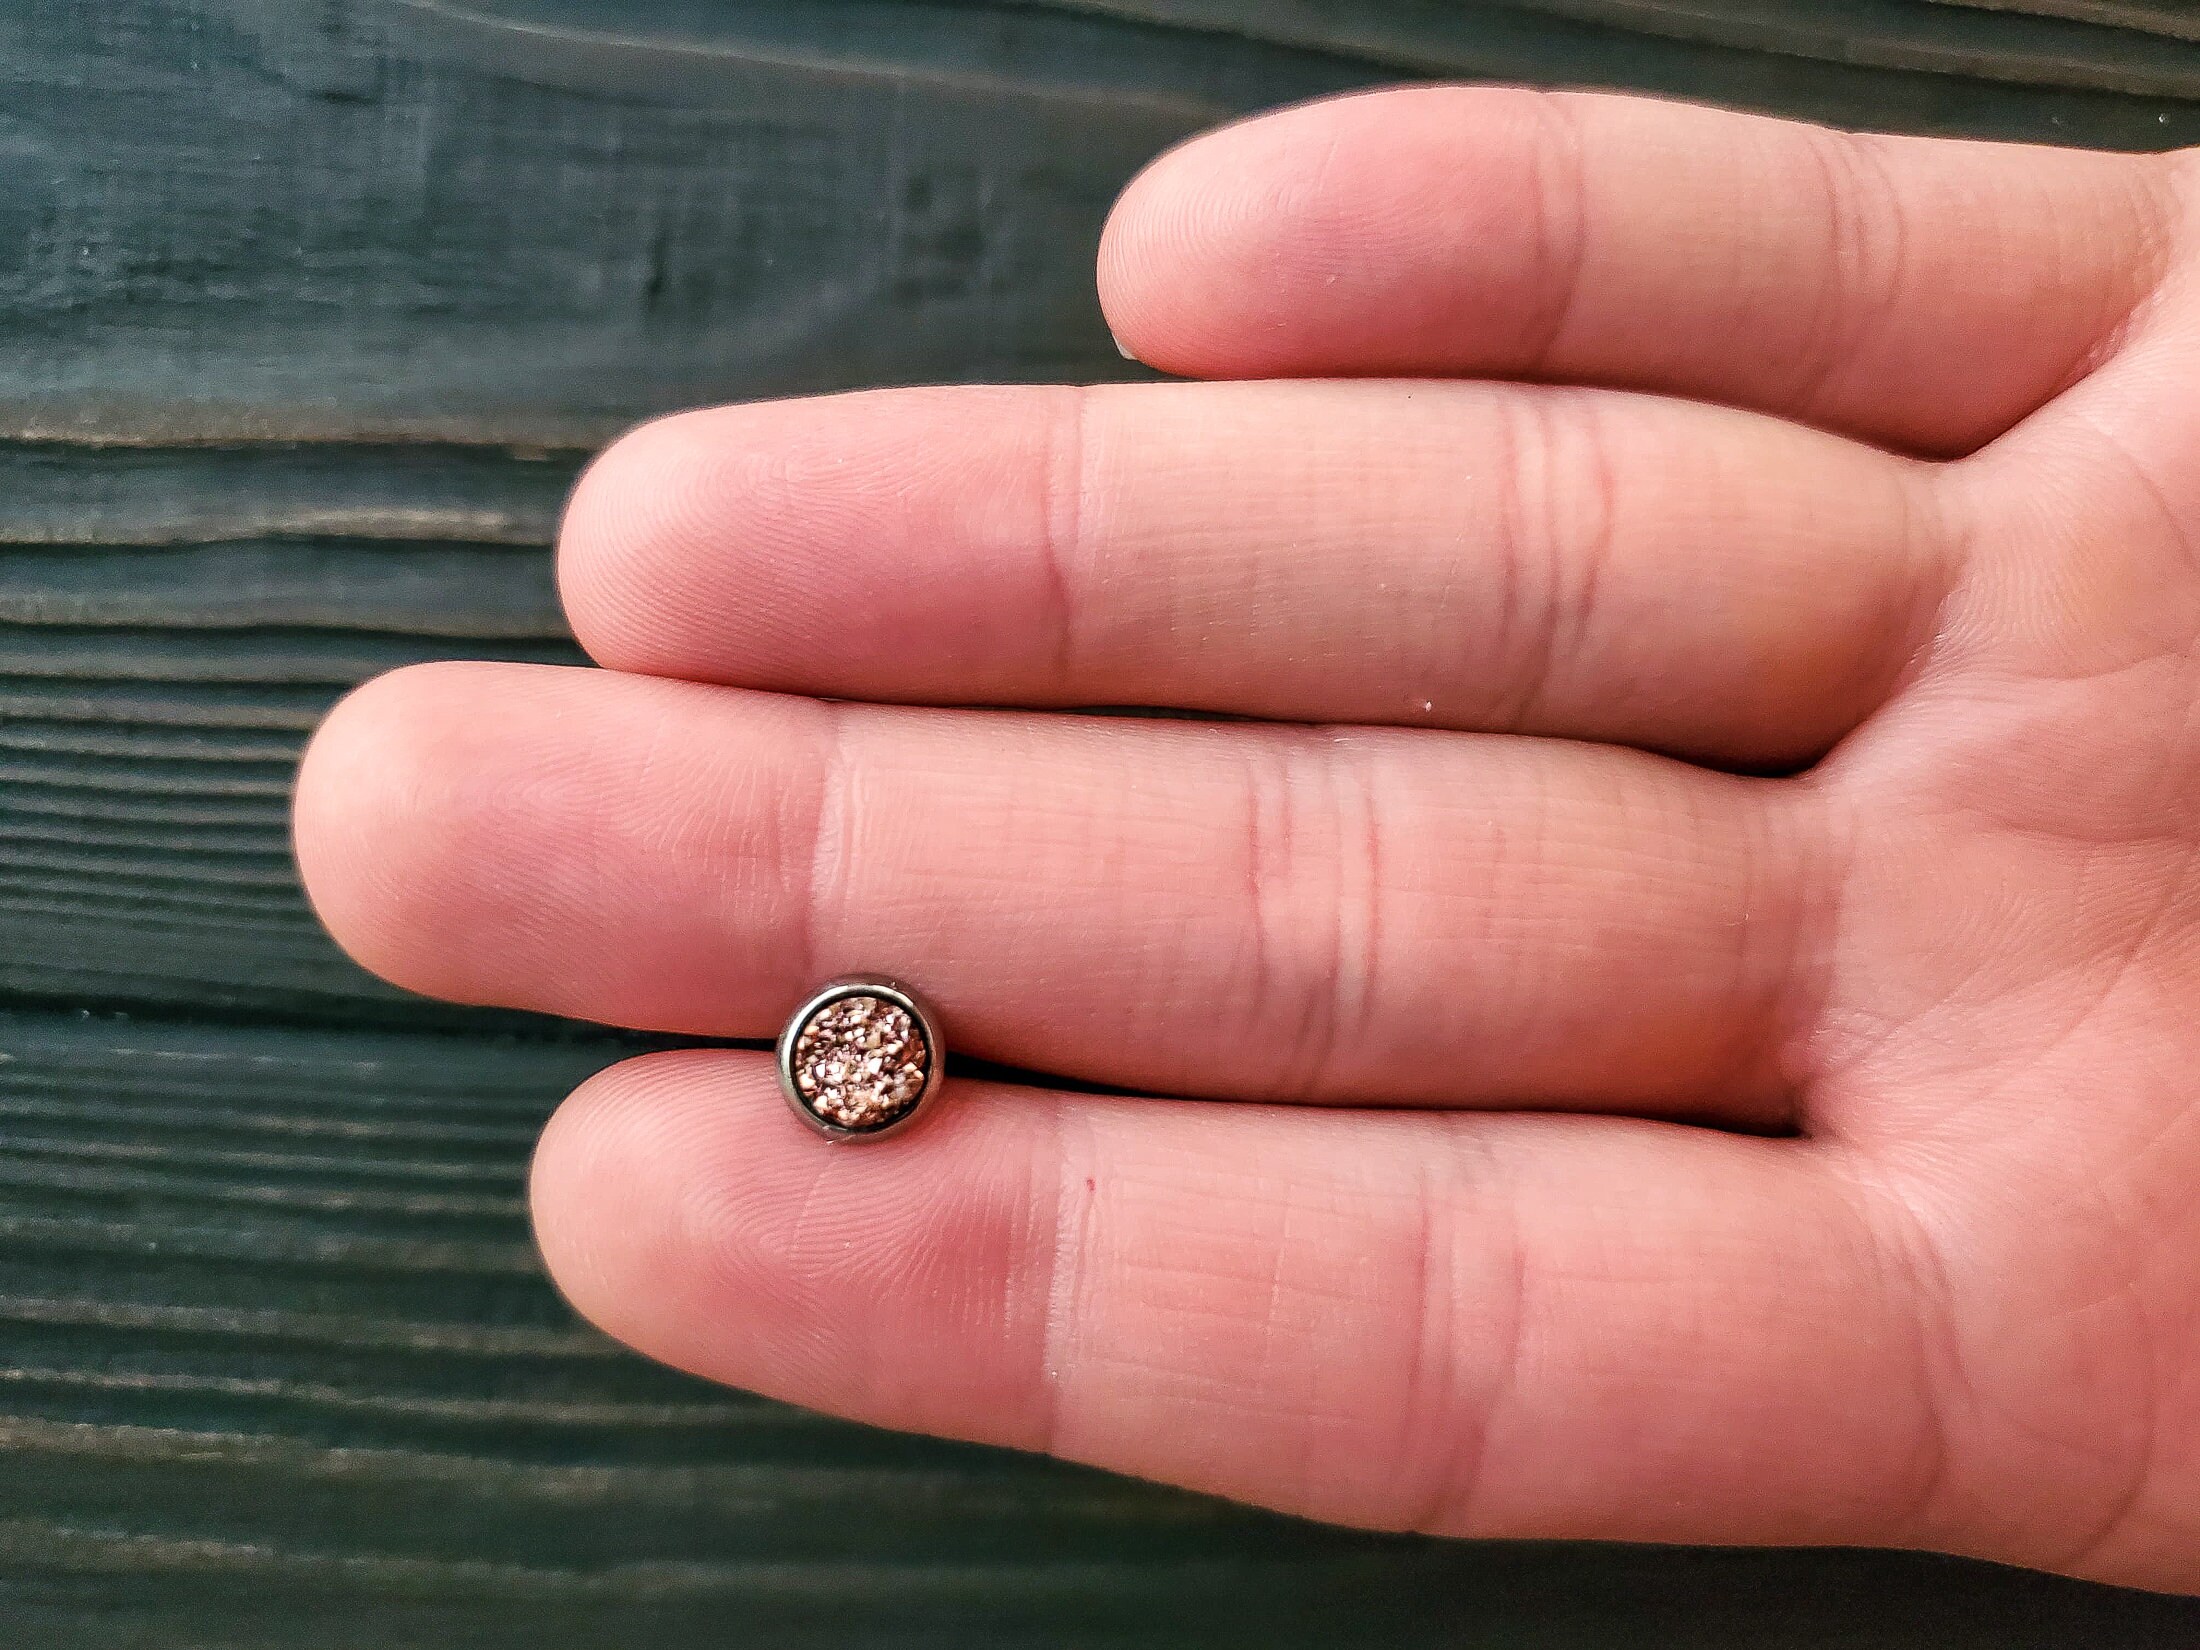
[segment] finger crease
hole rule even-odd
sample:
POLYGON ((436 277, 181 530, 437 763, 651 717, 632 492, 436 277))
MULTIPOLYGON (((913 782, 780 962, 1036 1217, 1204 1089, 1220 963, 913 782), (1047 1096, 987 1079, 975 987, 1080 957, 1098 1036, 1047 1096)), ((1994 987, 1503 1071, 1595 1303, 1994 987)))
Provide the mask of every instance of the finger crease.
POLYGON ((1537 266, 1542 273, 1537 289, 1552 295, 1534 330, 1534 338, 1526 353, 1524 371, 1546 374, 1570 326, 1586 285, 1589 241, 1588 169, 1582 130, 1575 105, 1565 93, 1538 93, 1536 107, 1552 141, 1536 144, 1535 232, 1537 266))
MULTIPOLYGON (((1458 1288, 1448 1239, 1453 1175, 1436 1176, 1422 1164, 1421 1317, 1415 1364, 1408 1387, 1406 1451, 1429 1456, 1431 1467, 1406 1528, 1432 1534, 1465 1534, 1498 1526, 1490 1510, 1494 1437, 1500 1413, 1515 1400, 1526 1352, 1527 1256, 1515 1212, 1506 1207, 1502 1236, 1506 1287, 1464 1339, 1488 1351, 1488 1377, 1469 1401, 1460 1389, 1461 1347, 1458 1288), (1431 1437, 1442 1441, 1439 1448, 1428 1448, 1431 1437)), ((1440 1122, 1449 1150, 1433 1161, 1454 1169, 1469 1148, 1471 1119, 1453 1114, 1440 1122)), ((1490 1199, 1468 1198, 1480 1217, 1494 1212, 1490 1199)))
POLYGON ((1826 220, 1826 276, 1814 322, 1797 357, 1799 369, 1793 401, 1800 407, 1818 409, 1831 397, 1840 373, 1855 360, 1863 344, 1896 310, 1907 270, 1909 234, 1901 192, 1894 186, 1878 144, 1869 136, 1813 128, 1803 146, 1818 172, 1826 220))
POLYGON ((1074 1355, 1075 1324, 1095 1221, 1097 1180, 1085 1171, 1090 1154, 1072 1151, 1069 1096, 1057 1092, 1050 1097, 1048 1137, 1056 1168, 1044 1316, 1038 1345, 1036 1447, 1051 1456, 1064 1454, 1065 1367, 1074 1355))
POLYGON ((1061 392, 1066 399, 1051 422, 1051 437, 1045 459, 1040 544, 1048 607, 1048 621, 1054 633, 1053 666, 1055 682, 1066 685, 1074 680, 1077 624, 1072 569, 1084 565, 1085 500, 1090 479, 1087 424, 1092 393, 1074 385, 1061 392))

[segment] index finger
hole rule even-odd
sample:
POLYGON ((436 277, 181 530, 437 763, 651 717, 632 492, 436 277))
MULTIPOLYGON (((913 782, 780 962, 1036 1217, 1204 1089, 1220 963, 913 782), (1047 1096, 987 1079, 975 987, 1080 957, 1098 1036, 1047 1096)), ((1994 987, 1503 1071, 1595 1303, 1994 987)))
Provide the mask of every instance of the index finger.
POLYGON ((1913 1521, 1940 1466, 1908 1305, 1887 1289, 1865 1210, 1812 1144, 1610 1119, 1391 1114, 1112 1099, 954 1081, 938 1119, 890 1148, 849 1150, 788 1123, 764 1054, 694 1050, 626 1063, 594 1078, 553 1119, 535 1161, 532 1192, 538 1238, 553 1276, 584 1315, 639 1350, 697 1374, 873 1423, 1031 1449, 1340 1522, 1453 1534, 1738 1542, 1929 1541, 1913 1521))

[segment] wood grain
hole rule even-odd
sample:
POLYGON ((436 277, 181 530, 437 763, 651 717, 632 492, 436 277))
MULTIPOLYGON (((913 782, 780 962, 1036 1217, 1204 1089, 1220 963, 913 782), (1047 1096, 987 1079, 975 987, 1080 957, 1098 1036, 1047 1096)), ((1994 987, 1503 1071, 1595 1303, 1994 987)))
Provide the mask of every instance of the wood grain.
MULTIPOLYGON (((1503 13, 1589 25, 1626 34, 1628 56, 1652 65, 1660 60, 1643 49, 1648 40, 1798 58, 1826 67, 1892 69, 2058 88, 2082 87, 2169 98, 2191 95, 2200 55, 2188 47, 2190 24, 2171 8, 2042 0, 2037 4, 1979 5, 1969 17, 1947 9, 1941 0, 1847 0, 1832 6, 1817 0, 1508 0, 1505 5, 1439 8, 1400 4, 1347 7, 1266 0, 1035 0, 1053 9, 1212 29, 1239 38, 1351 52, 1395 68, 1423 74, 1457 74, 1483 67, 1479 54, 1511 44, 1503 13)), ((1875 125, 1900 112, 1901 101, 1890 97, 1876 109, 1875 125)), ((1553 33, 1547 23, 1526 36, 1547 49, 1553 33)), ((1587 56, 1596 49, 1585 37, 1575 49, 1587 56)), ((1670 72, 1686 72, 1677 56, 1670 72)))
POLYGON ((2197 1607, 1917 1557, 1450 1546, 1330 1532, 1040 1462, 848 1428, 643 1366, 575 1324, 540 1276, 523 1223, 524 1160, 540 1120, 572 1082, 637 1045, 599 1029, 424 1005, 365 977, 314 926, 288 861, 285 808, 297 753, 316 718, 354 681, 404 661, 455 655, 571 661, 546 555, 563 493, 595 444, 671 406, 877 382, 1124 376, 1091 296, 1090 259, 1107 201, 1139 164, 1188 132, 1249 109, 1405 75, 1618 86, 1878 128, 2150 148, 2200 140, 2200 24, 2172 0, 665 0, 18 0, 0 9, 0 1447, 0 1635, 23 1646, 820 1645, 2162 1646, 2200 1641, 2197 1607))
POLYGON ((1976 9, 2015 12, 2111 26, 2181 40, 2200 39, 2200 16, 2186 0, 1935 0, 1940 3, 1976 9))

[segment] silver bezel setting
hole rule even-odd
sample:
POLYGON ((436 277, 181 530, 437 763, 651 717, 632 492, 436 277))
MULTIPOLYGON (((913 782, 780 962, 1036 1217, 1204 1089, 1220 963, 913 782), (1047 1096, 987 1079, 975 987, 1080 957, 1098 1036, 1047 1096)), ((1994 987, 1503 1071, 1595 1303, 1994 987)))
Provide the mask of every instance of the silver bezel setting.
POLYGON ((882 977, 844 976, 824 984, 793 1011, 776 1041, 775 1050, 779 1086, 791 1109, 816 1132, 830 1140, 845 1143, 872 1143, 904 1132, 927 1114, 944 1077, 946 1048, 936 1016, 914 991, 898 981, 882 977), (847 1127, 820 1115, 804 1099, 793 1067, 797 1039, 808 1022, 831 1003, 854 996, 870 996, 898 1006, 913 1019, 925 1040, 927 1056, 925 1081, 918 1095, 905 1110, 886 1123, 866 1128, 847 1127))

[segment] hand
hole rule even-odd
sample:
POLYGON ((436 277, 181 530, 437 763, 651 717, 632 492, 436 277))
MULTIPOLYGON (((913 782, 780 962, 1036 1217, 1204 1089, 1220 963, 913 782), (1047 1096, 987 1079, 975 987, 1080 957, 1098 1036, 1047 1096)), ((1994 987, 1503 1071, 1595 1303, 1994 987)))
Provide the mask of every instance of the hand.
POLYGON ((871 1422, 1052 1452, 1333 1520, 1458 1534, 1927 1545, 2153 1587, 2200 1585, 2200 162, 1870 138, 1627 99, 1444 88, 1338 100, 1231 128, 1164 158, 1118 206, 1100 262, 1111 323, 1144 361, 1218 384, 901 391, 685 414, 628 436, 591 469, 570 509, 560 567, 576 632, 613 673, 454 664, 399 672, 347 700, 311 749, 297 807, 301 863, 330 928, 366 965, 419 991, 672 1031, 766 1038, 814 981, 859 968, 908 976, 935 997, 960 1052, 1176 1101, 958 1081, 936 1120, 894 1145, 842 1150, 790 1122, 760 1052, 680 1051, 614 1067, 557 1114, 533 1171, 541 1248, 579 1310, 638 1349, 701 1374, 871 1422), (1063 717, 1028 708, 1141 704, 1240 714, 1251 722, 1063 717))

